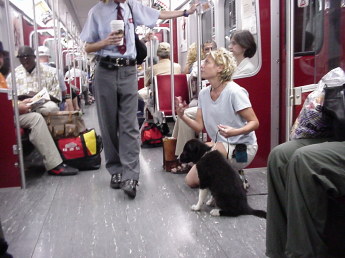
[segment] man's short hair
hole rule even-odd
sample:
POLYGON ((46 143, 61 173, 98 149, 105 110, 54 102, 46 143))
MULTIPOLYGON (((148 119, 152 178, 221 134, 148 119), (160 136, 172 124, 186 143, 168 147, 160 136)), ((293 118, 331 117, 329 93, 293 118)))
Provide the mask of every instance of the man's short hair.
POLYGON ((157 56, 164 59, 165 58, 169 58, 170 56, 170 44, 166 42, 163 42, 159 43, 157 51, 157 56))
POLYGON ((213 40, 209 40, 205 41, 202 45, 202 50, 204 50, 207 43, 208 44, 212 44, 212 50, 216 50, 217 49, 217 45, 215 41, 213 40))
POLYGON ((32 48, 28 46, 21 46, 18 50, 18 52, 17 57, 24 56, 35 56, 35 54, 33 48, 32 48))

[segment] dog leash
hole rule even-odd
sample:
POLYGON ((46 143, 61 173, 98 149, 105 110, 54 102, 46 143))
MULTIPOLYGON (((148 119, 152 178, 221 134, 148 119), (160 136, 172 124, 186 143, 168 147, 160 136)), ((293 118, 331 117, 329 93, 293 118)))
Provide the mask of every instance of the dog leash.
MULTIPOLYGON (((227 156, 226 158, 229 159, 229 155, 230 145, 228 137, 227 139, 226 137, 228 145, 227 156)), ((214 150, 214 148, 217 142, 218 134, 220 130, 218 129, 217 133, 216 134, 214 147, 213 145, 212 150, 214 150)))

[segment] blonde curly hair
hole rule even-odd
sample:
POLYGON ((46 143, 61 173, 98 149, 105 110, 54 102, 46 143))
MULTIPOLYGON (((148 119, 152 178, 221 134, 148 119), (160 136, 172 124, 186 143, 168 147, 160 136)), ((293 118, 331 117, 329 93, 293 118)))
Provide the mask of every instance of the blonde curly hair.
POLYGON ((197 46, 195 42, 193 43, 189 46, 189 47, 187 55, 186 67, 188 67, 188 72, 189 74, 190 70, 192 67, 197 58, 197 46))
POLYGON ((224 48, 220 48, 207 54, 210 55, 215 62, 216 66, 223 66, 223 70, 218 75, 221 82, 231 81, 233 73, 237 67, 236 59, 234 57, 232 53, 224 48))

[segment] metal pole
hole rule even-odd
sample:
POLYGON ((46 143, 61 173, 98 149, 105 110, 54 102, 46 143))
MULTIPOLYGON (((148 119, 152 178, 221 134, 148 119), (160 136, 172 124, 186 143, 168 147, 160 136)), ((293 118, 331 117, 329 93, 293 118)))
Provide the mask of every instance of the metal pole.
MULTIPOLYGON (((35 42, 36 58, 36 68, 37 78, 42 78, 41 77, 40 68, 40 63, 38 51, 38 43, 39 45, 38 36, 38 29, 36 19, 35 0, 32 0, 33 13, 34 23, 34 27, 35 35, 34 33, 35 38, 35 42)), ((41 88, 41 80, 39 79, 38 80, 36 83, 37 83, 39 87, 40 90, 41 88)))
MULTIPOLYGON (((171 73, 170 78, 171 84, 171 104, 172 116, 175 121, 177 120, 177 118, 175 114, 175 104, 174 106, 175 100, 175 96, 174 77, 174 42, 173 35, 174 37, 173 24, 173 19, 170 19, 169 23, 170 33, 170 59, 171 65, 170 63, 171 69, 171 73)), ((171 12, 172 8, 171 1, 169 1, 170 5, 169 9, 171 12)))
POLYGON ((285 134, 286 140, 289 140, 290 130, 292 125, 293 107, 293 99, 294 77, 293 67, 294 39, 293 29, 294 27, 294 1, 286 1, 286 45, 286 58, 287 62, 286 69, 286 123, 285 134))
POLYGON ((9 50, 9 54, 11 66, 11 81, 12 85, 10 94, 12 94, 14 109, 16 133, 19 161, 19 166, 21 178, 21 185, 24 190, 26 187, 26 182, 24 170, 24 166, 23 153, 21 138, 20 132, 19 117, 18 102, 16 82, 14 66, 15 61, 14 54, 15 48, 14 50, 15 43, 14 36, 12 32, 14 31, 13 26, 10 15, 9 8, 9 0, 5 0, 5 9, 6 21, 8 28, 9 50))
POLYGON ((56 15, 55 4, 56 2, 58 3, 59 1, 52 1, 53 22, 54 26, 54 41, 55 51, 56 61, 55 59, 56 66, 56 70, 57 76, 59 76, 61 67, 60 64, 60 58, 59 51, 60 41, 59 32, 60 28, 59 24, 60 24, 59 20, 58 20, 56 15))
POLYGON ((200 73, 201 65, 201 49, 202 35, 201 26, 202 28, 201 21, 202 17, 201 6, 199 6, 197 10, 197 49, 197 87, 199 87, 199 91, 200 90, 202 86, 201 83, 202 82, 201 77, 201 71, 200 73))

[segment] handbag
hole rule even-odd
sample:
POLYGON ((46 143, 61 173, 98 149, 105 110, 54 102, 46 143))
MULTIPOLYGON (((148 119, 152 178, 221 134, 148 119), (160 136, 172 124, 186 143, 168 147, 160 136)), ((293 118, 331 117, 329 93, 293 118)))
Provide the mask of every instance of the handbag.
POLYGON ((290 139, 320 138, 325 138, 332 137, 333 135, 332 127, 329 120, 329 116, 325 116, 324 113, 323 108, 325 96, 325 87, 336 87, 345 83, 345 73, 341 68, 337 67, 338 68, 333 69, 326 74, 322 78, 318 83, 317 89, 312 92, 308 95, 298 116, 291 130, 290 139))
POLYGON ((86 130, 86 127, 84 122, 79 111, 59 111, 57 112, 49 112, 48 114, 42 115, 45 119, 50 132, 54 140, 67 137, 75 137, 86 130))
POLYGON ((323 112, 326 118, 330 120, 332 128, 333 133, 336 140, 343 141, 345 140, 345 98, 344 94, 345 90, 345 84, 341 86, 329 87, 324 87, 325 93, 325 97, 323 107, 323 112))
MULTIPOLYGON (((134 33, 135 37, 135 43, 137 55, 136 58, 137 64, 142 64, 147 56, 147 48, 145 44, 141 41, 136 33, 134 33)), ((134 18, 131 6, 128 4, 129 7, 132 15, 133 21, 135 24, 134 19, 134 18)))
POLYGON ((145 122, 142 128, 141 133, 141 143, 142 141, 141 147, 144 148, 148 148, 161 147, 162 145, 163 134, 162 133, 160 129, 156 124, 152 123, 145 122))
POLYGON ((77 168, 80 170, 95 170, 100 168, 101 164, 101 153, 103 149, 103 145, 101 136, 96 134, 95 129, 91 129, 81 133, 78 137, 62 138, 56 141, 57 147, 65 163, 70 166, 77 168))

